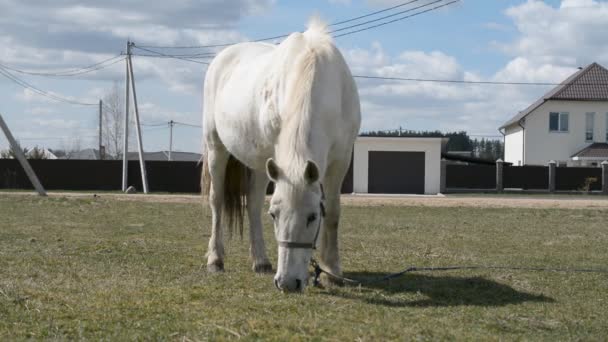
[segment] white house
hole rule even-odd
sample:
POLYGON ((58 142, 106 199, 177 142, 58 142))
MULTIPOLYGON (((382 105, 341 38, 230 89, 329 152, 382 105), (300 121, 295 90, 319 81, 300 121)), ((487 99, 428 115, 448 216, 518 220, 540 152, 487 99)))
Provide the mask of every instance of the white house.
POLYGON ((571 75, 571 76, 503 125, 498 129, 505 135, 505 161, 518 165, 545 165, 553 159, 561 166, 599 166, 603 160, 608 160, 608 70, 597 63, 593 63, 571 75))

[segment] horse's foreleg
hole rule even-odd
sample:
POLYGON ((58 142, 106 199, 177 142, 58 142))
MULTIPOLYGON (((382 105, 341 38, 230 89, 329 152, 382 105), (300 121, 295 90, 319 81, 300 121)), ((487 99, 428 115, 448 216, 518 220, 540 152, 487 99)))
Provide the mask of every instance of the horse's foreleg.
POLYGON ((209 196, 209 201, 212 213, 212 229, 208 247, 207 258, 207 269, 211 272, 219 272, 224 270, 224 255, 223 232, 221 224, 223 201, 225 172, 229 156, 226 150, 210 149, 207 158, 211 184, 209 196))
MULTIPOLYGON (((342 182, 345 174, 348 168, 348 164, 338 162, 328 168, 324 181, 326 215, 323 221, 323 228, 320 237, 320 242, 319 246, 320 258, 319 262, 322 268, 336 275, 341 276, 342 272, 341 267, 338 246, 338 228, 340 216, 340 194, 342 182)), ((338 279, 323 274, 321 280, 324 283, 339 283, 338 279)))
POLYGON ((252 269, 256 272, 261 273, 265 273, 272 272, 272 266, 267 256, 263 234, 263 226, 261 217, 261 213, 263 208, 265 195, 269 180, 264 172, 256 171, 252 171, 252 177, 250 178, 249 189, 247 196, 247 209, 250 225, 250 252, 253 263, 252 269))

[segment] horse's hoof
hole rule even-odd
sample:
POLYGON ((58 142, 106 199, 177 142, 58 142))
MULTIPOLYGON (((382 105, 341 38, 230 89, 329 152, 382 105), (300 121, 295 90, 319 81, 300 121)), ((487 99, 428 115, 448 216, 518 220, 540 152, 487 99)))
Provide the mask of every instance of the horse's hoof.
POLYGON ((210 273, 215 273, 224 272, 224 265, 222 261, 217 261, 215 262, 207 265, 207 271, 210 273))
POLYGON ((261 264, 257 265, 255 263, 252 268, 254 272, 262 274, 273 273, 273 269, 271 264, 269 263, 265 264, 261 264))

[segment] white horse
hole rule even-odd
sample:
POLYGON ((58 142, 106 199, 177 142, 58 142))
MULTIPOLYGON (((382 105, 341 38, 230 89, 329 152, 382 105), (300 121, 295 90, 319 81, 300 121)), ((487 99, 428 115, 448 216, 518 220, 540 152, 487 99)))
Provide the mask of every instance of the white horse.
MULTIPOLYGON (((275 182, 275 190, 271 200, 269 213, 274 221, 274 230, 278 245, 278 263, 274 283, 281 291, 302 291, 308 282, 308 267, 314 248, 319 247, 319 265, 336 275, 342 274, 338 252, 338 229, 341 185, 350 163, 353 145, 360 126, 360 105, 355 82, 343 57, 334 44, 325 24, 313 18, 304 33, 293 33, 279 45, 263 43, 243 43, 232 46, 220 52, 208 68, 204 89, 204 150, 203 193, 208 194, 212 215, 212 234, 209 242, 207 267, 210 272, 223 271, 225 254, 222 238, 222 215, 231 229, 236 224, 242 228, 245 203, 250 225, 250 251, 253 262, 253 270, 257 272, 272 272, 272 267, 266 253, 262 226, 261 213, 269 180, 275 182)), ((324 282, 335 280, 325 276, 324 282)))

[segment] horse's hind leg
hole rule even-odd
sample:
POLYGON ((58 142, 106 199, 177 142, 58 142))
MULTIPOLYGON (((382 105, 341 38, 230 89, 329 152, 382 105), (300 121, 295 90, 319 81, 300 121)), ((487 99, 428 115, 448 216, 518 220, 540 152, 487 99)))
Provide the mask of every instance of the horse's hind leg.
POLYGON ((221 225, 224 190, 224 186, 225 172, 229 157, 229 153, 221 146, 215 146, 209 148, 207 159, 209 169, 210 181, 209 201, 212 214, 212 229, 208 247, 207 258, 207 269, 211 272, 219 272, 224 270, 224 256, 223 231, 221 225))
POLYGON ((255 272, 262 273, 267 273, 272 272, 272 266, 267 257, 263 233, 263 228, 261 214, 264 203, 264 199, 269 181, 265 172, 256 171, 252 171, 249 184, 249 190, 247 196, 247 211, 249 216, 250 228, 250 251, 253 264, 252 268, 255 272))

